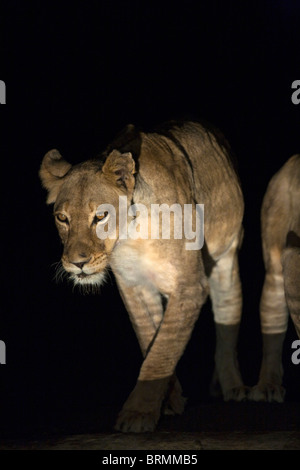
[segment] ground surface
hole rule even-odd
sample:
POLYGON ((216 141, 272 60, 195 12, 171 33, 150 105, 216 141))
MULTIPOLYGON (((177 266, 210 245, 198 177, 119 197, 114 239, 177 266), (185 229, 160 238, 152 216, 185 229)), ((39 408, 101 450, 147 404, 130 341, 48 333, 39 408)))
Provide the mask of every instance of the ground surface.
POLYGON ((167 416, 162 418, 156 432, 138 435, 115 433, 113 429, 113 425, 117 411, 114 407, 107 407, 97 411, 97 415, 73 416, 60 415, 44 416, 44 422, 37 422, 21 421, 25 417, 20 417, 19 424, 12 420, 10 426, 0 426, 2 438, 0 444, 0 450, 12 449, 55 450, 188 450, 300 450, 300 403, 269 404, 255 403, 227 403, 218 402, 187 406, 186 410, 182 416, 167 416))

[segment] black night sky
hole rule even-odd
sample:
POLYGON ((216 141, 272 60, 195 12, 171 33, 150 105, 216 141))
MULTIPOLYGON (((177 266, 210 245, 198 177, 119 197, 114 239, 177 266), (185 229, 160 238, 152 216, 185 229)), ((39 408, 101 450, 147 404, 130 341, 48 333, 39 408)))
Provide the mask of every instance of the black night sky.
MULTIPOLYGON (((260 207, 268 181, 290 156, 300 152, 300 107, 291 102, 293 80, 300 80, 300 3, 295 0, 267 0, 247 2, 213 0, 176 2, 96 1, 52 2, 50 8, 37 1, 2 0, 0 17, 0 79, 6 83, 7 104, 1 107, 1 206, 2 263, 0 339, 6 343, 7 365, 0 365, 0 430, 4 437, 64 428, 80 430, 102 429, 97 419, 97 409, 103 407, 120 407, 135 384, 141 360, 138 344, 113 279, 95 296, 82 296, 66 283, 56 284, 54 263, 60 259, 61 245, 53 222, 51 208, 45 205, 46 194, 39 183, 38 172, 43 155, 52 148, 57 148, 68 161, 76 163, 97 155, 127 123, 147 128, 173 118, 204 119, 221 128, 236 154, 246 205, 244 222, 245 236, 240 255, 240 266, 244 297, 243 317, 240 334, 239 355, 243 378, 247 385, 254 385, 258 378, 261 355, 259 304, 264 275, 260 237, 260 207)), ((212 375, 215 335, 209 302, 202 311, 190 342, 178 366, 178 374, 191 403, 209 401, 209 382, 212 375)), ((299 401, 299 368, 291 363, 291 344, 297 335, 290 324, 284 348, 285 385, 287 389, 286 401, 299 401)))

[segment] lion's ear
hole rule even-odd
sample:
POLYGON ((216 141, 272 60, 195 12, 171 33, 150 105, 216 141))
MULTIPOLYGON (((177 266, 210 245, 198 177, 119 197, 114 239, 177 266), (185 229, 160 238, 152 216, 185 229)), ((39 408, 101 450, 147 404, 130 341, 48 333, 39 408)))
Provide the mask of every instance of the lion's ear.
POLYGON ((134 187, 135 179, 134 180, 135 167, 135 163, 132 156, 130 152, 125 153, 121 153, 117 150, 113 150, 108 156, 103 166, 102 171, 106 178, 108 178, 111 182, 120 187, 121 186, 125 187, 127 190, 132 191, 134 187))
POLYGON ((39 174, 43 187, 47 189, 48 193, 47 204, 54 203, 56 199, 64 177, 70 169, 72 165, 63 159, 61 155, 58 150, 54 149, 46 153, 43 159, 39 173, 39 174))

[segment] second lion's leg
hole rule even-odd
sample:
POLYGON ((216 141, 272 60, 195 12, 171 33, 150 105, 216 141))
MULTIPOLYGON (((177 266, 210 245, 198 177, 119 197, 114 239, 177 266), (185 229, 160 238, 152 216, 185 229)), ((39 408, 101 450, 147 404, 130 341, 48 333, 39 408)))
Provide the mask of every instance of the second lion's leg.
MULTIPOLYGON (((288 309, 295 327, 298 337, 300 338, 300 269, 300 249, 298 245, 297 246, 291 246, 287 248, 283 251, 282 259, 283 273, 285 293, 288 309)), ((299 245, 299 236, 298 238, 298 243, 299 245)))
POLYGON ((250 392, 249 398, 254 401, 283 402, 284 400, 285 391, 282 385, 283 370, 282 361, 282 347, 286 332, 288 321, 288 314, 284 290, 284 284, 282 271, 280 263, 270 265, 265 278, 260 305, 260 311, 263 346, 263 355, 258 384, 250 392))

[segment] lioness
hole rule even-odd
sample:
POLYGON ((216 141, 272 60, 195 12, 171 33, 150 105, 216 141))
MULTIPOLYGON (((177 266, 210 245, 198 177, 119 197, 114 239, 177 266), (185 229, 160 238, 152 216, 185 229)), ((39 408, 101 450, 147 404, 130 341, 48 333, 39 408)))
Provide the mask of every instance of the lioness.
MULTIPOLYGON (((241 314, 242 299, 237 254, 242 235, 243 198, 238 178, 231 160, 227 143, 223 137, 197 123, 187 122, 166 124, 159 130, 149 133, 139 132, 131 125, 108 147, 101 157, 73 166, 65 161, 57 150, 51 150, 44 157, 40 171, 43 186, 48 190, 48 204, 54 203, 54 214, 57 227, 64 246, 61 264, 76 284, 84 286, 101 284, 109 267, 113 272, 139 342, 144 358, 136 385, 117 418, 116 429, 125 432, 153 431, 158 421, 162 408, 167 412, 182 413, 185 401, 181 394, 182 390, 175 374, 175 369, 189 339, 207 294, 211 296, 216 327, 215 385, 220 385, 225 400, 241 400, 245 398, 245 392, 236 357, 236 346, 241 314), (121 196, 126 196, 127 204, 141 204, 148 209, 150 227, 151 205, 191 204, 195 216, 196 204, 205 204, 205 243, 203 249, 189 249, 185 238, 124 238, 119 236, 119 204, 121 196), (97 212, 98 205, 110 203, 115 209, 117 221, 115 239, 102 239, 97 236, 97 229, 109 221, 109 211, 97 212)), ((134 223, 135 216, 131 215, 130 224, 134 223)))
POLYGON ((263 253, 266 272, 260 305, 261 327, 263 339, 263 357, 258 384, 252 389, 249 395, 250 399, 258 401, 268 401, 283 402, 285 393, 282 383, 283 372, 282 361, 282 348, 288 324, 288 315, 290 314, 300 339, 300 187, 300 155, 293 155, 271 179, 263 200, 261 214, 263 253))

